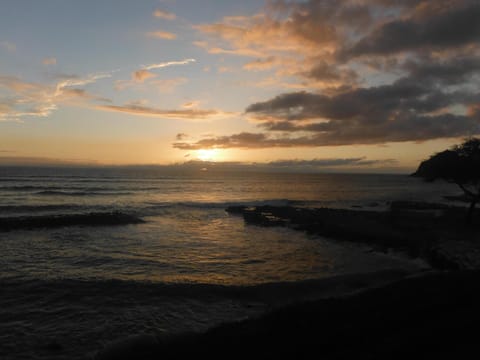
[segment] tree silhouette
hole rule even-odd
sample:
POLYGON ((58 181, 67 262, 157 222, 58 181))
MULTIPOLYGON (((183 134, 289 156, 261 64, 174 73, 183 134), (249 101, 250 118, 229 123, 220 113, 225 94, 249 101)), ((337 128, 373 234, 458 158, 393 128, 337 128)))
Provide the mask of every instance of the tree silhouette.
POLYGON ((470 138, 463 143, 445 151, 432 155, 429 159, 422 162, 417 170, 413 175, 423 178, 427 181, 433 181, 437 179, 442 179, 456 184, 462 189, 466 196, 470 200, 470 204, 467 215, 467 223, 472 223, 473 213, 476 205, 480 200, 480 139, 476 138, 470 138))

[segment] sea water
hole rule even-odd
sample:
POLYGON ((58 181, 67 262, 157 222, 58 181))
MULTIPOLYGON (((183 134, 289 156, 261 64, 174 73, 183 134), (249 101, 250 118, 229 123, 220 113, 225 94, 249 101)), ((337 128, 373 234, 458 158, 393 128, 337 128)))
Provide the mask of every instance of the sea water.
POLYGON ((144 219, 144 223, 131 225, 42 227, 31 229, 27 225, 12 231, 0 231, 0 357, 7 359, 89 358, 108 341, 140 333, 201 331, 220 322, 236 320, 263 313, 282 297, 292 299, 291 284, 318 280, 346 275, 400 269, 412 271, 426 266, 400 255, 379 253, 364 245, 341 242, 284 228, 246 225, 241 217, 229 214, 224 210, 231 205, 288 205, 306 207, 325 207, 383 210, 394 200, 443 201, 443 196, 459 194, 451 184, 429 183, 403 175, 300 174, 276 173, 167 172, 156 167, 60 168, 0 168, 0 218, 28 218, 40 216, 46 221, 57 216, 109 212, 118 212, 144 219))

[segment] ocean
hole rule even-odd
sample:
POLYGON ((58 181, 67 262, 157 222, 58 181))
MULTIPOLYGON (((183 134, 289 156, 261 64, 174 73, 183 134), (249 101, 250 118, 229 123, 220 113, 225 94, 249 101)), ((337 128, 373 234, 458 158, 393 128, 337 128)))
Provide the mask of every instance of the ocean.
POLYGON ((354 208, 358 210, 384 210, 392 200, 404 200, 444 202, 444 195, 459 195, 454 185, 443 183, 426 183, 406 175, 352 174, 235 173, 208 171, 168 173, 160 167, 94 167, 88 168, 0 167, 0 224, 9 225, 0 230, 0 359, 89 359, 106 344, 135 334, 174 333, 203 330, 220 323, 248 318, 293 301, 324 295, 334 290, 328 279, 341 279, 335 285, 355 286, 346 280, 360 274, 393 274, 397 271, 418 271, 427 268, 426 264, 397 253, 380 253, 368 246, 337 241, 285 228, 246 225, 241 217, 229 214, 224 210, 230 205, 286 205, 306 207, 354 208), (97 220, 103 213, 112 218, 112 223, 99 224, 97 220), (60 226, 49 226, 59 219, 67 221, 60 226), (124 221, 125 217, 141 221, 124 221))

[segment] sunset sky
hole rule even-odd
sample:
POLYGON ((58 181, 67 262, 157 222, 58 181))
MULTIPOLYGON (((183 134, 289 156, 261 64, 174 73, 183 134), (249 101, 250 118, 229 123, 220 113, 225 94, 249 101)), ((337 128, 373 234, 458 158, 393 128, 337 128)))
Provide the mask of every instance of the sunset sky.
POLYGON ((325 166, 368 170, 379 169, 409 171, 428 156, 480 131, 480 2, 464 0, 365 0, 317 1, 125 0, 74 1, 70 0, 4 0, 0 11, 0 163, 61 161, 93 164, 168 164, 200 160, 250 163, 254 162, 319 167, 325 166))

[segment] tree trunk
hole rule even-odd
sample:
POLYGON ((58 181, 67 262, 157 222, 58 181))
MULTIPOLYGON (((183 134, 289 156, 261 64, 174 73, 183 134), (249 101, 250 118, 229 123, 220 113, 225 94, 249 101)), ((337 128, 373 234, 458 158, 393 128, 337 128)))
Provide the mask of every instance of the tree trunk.
POLYGON ((477 198, 476 198, 472 200, 469 207, 467 215, 467 224, 470 225, 472 224, 473 220, 473 215, 476 204, 478 200, 477 198))

